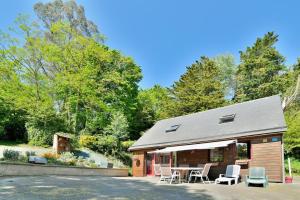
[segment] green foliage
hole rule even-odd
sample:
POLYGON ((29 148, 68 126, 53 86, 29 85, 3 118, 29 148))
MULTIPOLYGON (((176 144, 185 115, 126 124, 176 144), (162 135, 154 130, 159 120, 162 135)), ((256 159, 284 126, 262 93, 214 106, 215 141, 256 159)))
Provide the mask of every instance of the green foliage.
POLYGON ((116 157, 120 160, 121 160, 124 165, 128 166, 132 166, 132 154, 125 151, 123 151, 119 153, 116 157))
POLYGON ((80 135, 79 141, 79 145, 82 147, 84 147, 89 148, 93 150, 97 150, 98 146, 98 138, 96 136, 88 135, 80 135))
POLYGON ((284 135, 284 144, 285 144, 284 148, 286 153, 291 154, 298 149, 300 149, 300 105, 296 105, 291 107, 285 112, 285 117, 288 128, 287 132, 284 135))
MULTIPOLYGON (((295 82, 300 73, 300 60, 288 71, 284 64, 285 58, 274 48, 279 36, 272 32, 268 33, 262 38, 258 38, 253 46, 240 53, 240 63, 237 68, 232 55, 223 55, 212 58, 202 57, 190 66, 177 82, 169 89, 156 85, 152 88, 139 91, 138 84, 142 77, 141 69, 132 58, 123 56, 119 51, 112 49, 105 45, 96 25, 86 18, 83 7, 78 5, 73 1, 56 0, 48 3, 38 3, 34 5, 34 10, 40 22, 32 21, 28 16, 20 15, 16 20, 11 33, 0 33, 0 139, 23 140, 35 145, 51 145, 53 134, 57 132, 67 132, 73 135, 72 146, 76 148, 79 135, 79 145, 110 155, 118 157, 125 162, 130 162, 130 155, 124 152, 132 144, 131 140, 139 139, 141 133, 149 128, 157 121, 161 119, 202 111, 226 105, 233 95, 236 102, 241 102, 277 94, 289 95, 295 89, 295 82), (18 32, 17 38, 12 37, 18 32), (91 135, 82 134, 87 132, 91 135)), ((286 152, 292 154, 299 148, 299 109, 298 105, 293 105, 293 109, 288 109, 285 114, 288 126, 288 131, 285 136, 286 152)), ((62 162, 57 159, 52 162, 62 162)))
POLYGON ((275 44, 278 40, 278 35, 272 32, 268 32, 263 38, 258 38, 252 47, 247 47, 246 51, 240 53, 240 65, 238 66, 237 77, 237 90, 235 96, 235 100, 239 102, 246 101, 269 96, 277 94, 281 94, 284 92, 286 85, 286 79, 282 74, 287 70, 284 64, 285 58, 275 49, 275 44))
POLYGON ((224 98, 224 87, 221 81, 221 71, 218 65, 212 60, 206 57, 201 57, 201 59, 188 67, 186 73, 181 76, 180 80, 173 85, 172 90, 172 94, 174 97, 174 106, 170 110, 170 115, 175 116, 197 112, 219 107, 225 105, 226 102, 224 98))
MULTIPOLYGON (((293 176, 298 175, 299 177, 300 173, 300 159, 298 158, 299 159, 292 157, 290 158, 291 164, 292 175, 295 175, 293 176)), ((285 170, 287 176, 289 171, 288 165, 288 161, 286 158, 285 163, 285 170)))
POLYGON ((81 135, 79 141, 80 145, 83 147, 85 147, 104 154, 107 155, 117 155, 120 150, 121 147, 120 142, 117 138, 111 135, 99 135, 95 136, 87 135, 81 135))
POLYGON ((71 136, 70 139, 71 150, 74 150, 79 148, 80 146, 79 141, 79 137, 75 135, 69 135, 71 136))
POLYGON ((48 129, 44 127, 38 127, 33 124, 29 123, 26 123, 26 129, 27 131, 29 144, 39 146, 44 146, 51 145, 53 140, 53 135, 54 135, 56 131, 54 130, 48 129))
POLYGON ((128 128, 129 126, 126 117, 120 112, 114 112, 112 116, 111 123, 107 126, 105 127, 104 132, 107 135, 111 135, 115 137, 118 141, 124 140, 128 138, 128 128))
POLYGON ((39 19, 42 20, 44 26, 49 29, 53 24, 62 21, 68 21, 72 29, 87 36, 91 36, 99 33, 97 26, 93 22, 86 19, 84 8, 81 6, 76 4, 76 1, 71 0, 65 1, 59 0, 56 0, 46 3, 39 2, 34 5, 34 10, 39 19))
POLYGON ((124 141, 121 143, 122 149, 123 151, 127 151, 129 147, 131 147, 135 142, 136 141, 132 141, 128 140, 130 141, 124 141))
POLYGON ((5 160, 11 160, 15 161, 19 159, 20 152, 18 151, 6 149, 3 151, 3 156, 5 160))
POLYGON ((235 60, 233 55, 229 54, 223 54, 225 55, 220 55, 213 58, 213 59, 220 69, 221 71, 220 75, 220 79, 224 88, 224 96, 229 99, 233 97, 234 95, 235 90, 236 86, 236 79, 235 77, 237 69, 237 65, 235 64, 235 60))
POLYGON ((69 152, 65 152, 61 154, 58 160, 69 165, 74 166, 76 165, 77 159, 77 158, 73 153, 69 152))
MULTIPOLYGON (((25 43, 15 43, 15 39, 6 34, 1 40, 4 45, 1 50, 0 69, 0 94, 3 107, 0 106, 0 127, 0 136, 7 137, 13 135, 16 139, 21 137, 15 133, 20 134, 32 144, 51 144, 53 133, 60 131, 77 134, 84 130, 94 134, 102 134, 103 130, 110 124, 110 115, 115 110, 122 112, 127 121, 126 129, 131 131, 133 136, 140 131, 133 130, 134 117, 137 107, 138 83, 141 78, 141 71, 131 58, 122 56, 118 51, 110 49, 97 40, 78 30, 85 26, 85 19, 77 24, 75 29, 67 22, 62 22, 56 19, 52 19, 51 15, 59 8, 60 0, 50 4, 39 4, 36 10, 44 23, 50 20, 46 30, 41 28, 37 23, 30 23, 27 18, 21 16, 17 21, 17 26, 16 30, 21 29, 25 43), (28 138, 25 137, 28 132, 28 138)), ((78 6, 71 2, 64 4, 65 8, 74 9, 74 13, 83 11, 78 6)), ((85 31, 93 32, 87 26, 85 31)), ((115 133, 119 137, 124 133, 115 133)), ((81 17, 85 13, 79 13, 81 17)), ((68 22, 74 22, 75 18, 68 22)), ((61 14, 66 17, 66 13, 61 14)))
MULTIPOLYGON (((155 86, 149 89, 140 90, 138 96, 138 107, 135 116, 134 124, 133 125, 135 130, 139 131, 143 131, 148 129, 157 121, 161 119, 167 118, 169 117, 167 108, 171 105, 172 101, 170 97, 169 96, 169 92, 167 88, 162 87, 158 85, 155 85, 155 86)), ((140 134, 131 134, 130 137, 132 139, 138 139, 140 136, 140 134)))
MULTIPOLYGON (((26 141, 25 126, 24 128, 26 117, 26 113, 22 110, 13 107, 13 105, 5 100, 1 98, 3 90, 2 93, 0 90, 0 139, 13 140, 15 141, 18 140, 26 141)), ((0 88, 1 86, 1 80, 0 82, 0 88)))
POLYGON ((106 135, 108 136, 99 136, 98 139, 98 146, 97 151, 106 155, 111 155, 116 156, 120 151, 120 140, 119 140, 115 137, 111 135, 106 135))

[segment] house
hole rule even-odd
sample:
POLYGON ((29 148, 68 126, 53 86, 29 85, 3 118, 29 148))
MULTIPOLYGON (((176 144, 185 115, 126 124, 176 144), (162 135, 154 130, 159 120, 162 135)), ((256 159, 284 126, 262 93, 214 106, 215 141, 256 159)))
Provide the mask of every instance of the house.
POLYGON ((176 166, 186 164, 190 166, 197 166, 198 164, 213 163, 209 176, 215 179, 220 173, 224 173, 227 165, 232 164, 237 164, 241 165, 241 177, 247 174, 249 167, 260 166, 265 168, 270 181, 275 182, 283 182, 284 174, 283 138, 283 134, 287 129, 279 95, 268 97, 196 113, 163 120, 159 121, 128 149, 133 152, 133 176, 148 176, 154 175, 154 165, 158 163, 172 166, 176 166))

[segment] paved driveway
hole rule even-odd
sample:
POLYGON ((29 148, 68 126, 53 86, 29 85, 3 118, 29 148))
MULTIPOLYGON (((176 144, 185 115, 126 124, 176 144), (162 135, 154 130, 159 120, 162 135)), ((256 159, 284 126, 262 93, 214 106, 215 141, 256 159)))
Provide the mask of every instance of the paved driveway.
POLYGON ((94 176, 75 177, 63 176, 33 176, 29 177, 0 177, 0 199, 10 200, 25 199, 32 200, 36 199, 40 200, 47 199, 58 199, 62 200, 66 199, 79 200, 87 199, 91 200, 102 199, 168 199, 177 200, 188 199, 217 200, 221 199, 228 200, 269 199, 274 200, 289 199, 287 200, 299 199, 300 193, 300 184, 271 184, 267 189, 258 187, 247 188, 243 183, 231 186, 210 184, 205 185, 201 184, 184 184, 178 185, 158 184, 157 179, 149 178, 133 178, 129 177, 123 178, 118 178, 94 176))

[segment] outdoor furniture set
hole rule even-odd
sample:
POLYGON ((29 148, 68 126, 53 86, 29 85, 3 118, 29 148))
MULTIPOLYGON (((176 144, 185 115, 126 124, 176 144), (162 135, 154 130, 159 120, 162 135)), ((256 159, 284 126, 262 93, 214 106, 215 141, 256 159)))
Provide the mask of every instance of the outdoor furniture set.
MULTIPOLYGON (((198 177, 203 184, 210 183, 214 182, 209 180, 208 174, 213 163, 207 163, 204 165, 199 165, 196 167, 189 167, 188 165, 184 166, 175 167, 165 166, 158 166, 160 165, 155 166, 155 175, 160 175, 160 182, 163 181, 167 182, 171 184, 175 182, 182 183, 185 179, 189 184, 194 177, 194 184, 197 180, 198 177)), ((268 179, 265 173, 265 168, 261 167, 254 167, 249 169, 249 174, 246 178, 245 182, 248 187, 251 184, 262 184, 265 188, 268 184, 268 179)), ((214 183, 216 184, 224 182, 231 186, 232 182, 237 185, 240 174, 240 165, 228 165, 226 169, 226 174, 219 174, 219 178, 215 179, 214 183)))

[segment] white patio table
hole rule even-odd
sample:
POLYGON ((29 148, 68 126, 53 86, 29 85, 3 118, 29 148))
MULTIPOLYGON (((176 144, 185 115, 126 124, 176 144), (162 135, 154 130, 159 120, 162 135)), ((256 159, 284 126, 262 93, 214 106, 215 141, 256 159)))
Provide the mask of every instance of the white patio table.
MULTIPOLYGON (((179 172, 180 175, 180 171, 190 171, 195 170, 199 171, 203 170, 203 167, 171 167, 171 169, 173 172, 174 173, 179 172)), ((181 183, 181 176, 179 176, 179 183, 181 183)))

